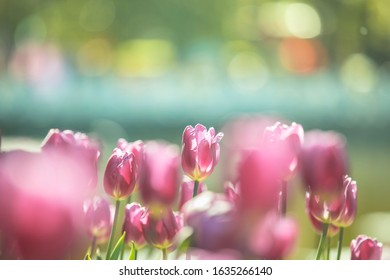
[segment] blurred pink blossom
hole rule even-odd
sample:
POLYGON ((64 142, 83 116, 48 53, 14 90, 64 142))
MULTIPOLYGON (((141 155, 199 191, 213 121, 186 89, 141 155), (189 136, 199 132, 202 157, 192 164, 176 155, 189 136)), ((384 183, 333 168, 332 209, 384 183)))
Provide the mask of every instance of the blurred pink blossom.
POLYGON ((179 155, 177 147, 173 145, 170 145, 164 142, 151 141, 146 144, 144 152, 144 161, 139 180, 139 189, 142 199, 146 204, 159 206, 163 205, 168 206, 172 205, 175 201, 178 189, 180 175, 179 170, 179 155))
POLYGON ((291 218, 281 217, 275 212, 270 212, 256 225, 251 233, 250 233, 248 241, 248 249, 257 257, 263 259, 284 259, 291 253, 296 243, 298 235, 298 227, 295 221, 291 218))
POLYGON ((108 240, 111 230, 112 225, 111 216, 110 206, 109 202, 105 199, 101 197, 94 197, 94 198, 86 200, 84 204, 84 210, 86 226, 88 234, 92 238, 96 238, 97 243, 100 244, 104 243, 108 240))

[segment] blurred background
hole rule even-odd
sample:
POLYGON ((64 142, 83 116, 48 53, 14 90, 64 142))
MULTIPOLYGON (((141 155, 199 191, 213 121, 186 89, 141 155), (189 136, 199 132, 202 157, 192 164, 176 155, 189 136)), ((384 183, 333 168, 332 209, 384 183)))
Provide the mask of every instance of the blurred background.
MULTIPOLYGON (((257 114, 270 115, 301 123, 306 131, 315 128, 326 130, 331 129, 341 132, 347 137, 352 176, 359 184, 359 206, 358 217, 351 229, 346 231, 346 244, 359 233, 371 235, 390 245, 390 187, 388 180, 390 161, 390 7, 387 0, 276 1, 256 0, 164 0, 137 1, 133 0, 28 0, 17 1, 0 0, 0 129, 3 137, 2 150, 18 148, 36 150, 50 128, 71 129, 95 135, 103 144, 102 169, 118 138, 123 137, 130 141, 160 138, 179 144, 184 126, 198 122, 221 129, 228 120, 244 114, 257 114)), ((300 248, 314 248, 316 239, 304 212, 302 189, 298 187, 291 191, 294 199, 290 206, 291 214, 299 220, 301 227, 300 248)), ((223 191, 218 171, 207 184, 223 191)), ((296 257, 305 258, 305 251, 301 249, 296 252, 296 257)))

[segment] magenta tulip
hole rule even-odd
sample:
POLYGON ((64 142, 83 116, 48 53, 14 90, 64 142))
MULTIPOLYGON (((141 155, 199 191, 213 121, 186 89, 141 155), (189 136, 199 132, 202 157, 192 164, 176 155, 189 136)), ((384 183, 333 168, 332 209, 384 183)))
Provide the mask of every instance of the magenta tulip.
MULTIPOLYGON (((182 183, 181 184, 179 194, 179 209, 182 209, 183 205, 188 201, 192 199, 193 196, 194 182, 186 177, 185 177, 182 183)), ((207 190, 207 186, 201 182, 200 182, 198 186, 198 189, 197 194, 199 194, 207 190)))
POLYGON ((345 147, 345 140, 343 136, 334 132, 312 131, 306 134, 304 144, 300 156, 300 164, 303 180, 306 187, 312 194, 319 195, 323 198, 331 199, 336 196, 339 196, 344 190, 343 183, 344 177, 348 172, 346 148, 345 147))
POLYGON ((177 223, 177 217, 172 210, 167 209, 162 213, 154 213, 149 210, 144 213, 140 220, 144 236, 147 242, 151 245, 157 248, 162 249, 167 249, 173 245, 174 238, 180 229, 180 224, 177 223))
POLYGON ((179 163, 179 155, 176 146, 165 144, 167 143, 152 141, 146 144, 144 154, 144 161, 139 180, 139 188, 141 197, 145 203, 149 205, 166 206, 171 206, 175 200, 179 183, 179 171, 178 167, 179 163))
POLYGON ((194 127, 188 125, 184 130, 182 138, 182 154, 181 161, 183 170, 186 175, 195 181, 202 181, 210 176, 218 162, 219 161, 220 149, 219 143, 223 137, 223 133, 216 134, 215 130, 212 126, 207 132, 207 128, 200 124, 198 124, 194 127))
POLYGON ((346 227, 350 226, 353 222, 356 215, 357 207, 357 189, 356 182, 349 177, 345 176, 343 184, 344 189, 342 193, 337 197, 335 197, 331 200, 323 199, 321 195, 312 194, 311 192, 306 192, 306 202, 307 212, 312 216, 319 221, 323 223, 329 223, 334 225, 338 227, 346 227))
POLYGON ((103 198, 99 197, 94 197, 93 199, 87 200, 84 204, 84 211, 87 231, 89 236, 92 238, 95 238, 98 244, 104 243, 108 240, 111 230, 112 223, 111 220, 111 215, 110 206, 107 200, 103 198))
POLYGON ((359 235, 356 239, 352 240, 350 245, 351 253, 351 260, 380 260, 382 256, 382 249, 383 245, 381 243, 377 242, 377 240, 367 236, 363 235, 359 235))
POLYGON ((81 258, 85 252, 85 249, 80 241, 85 235, 84 230, 85 226, 82 209, 83 202, 88 192, 85 192, 90 175, 88 167, 82 162, 77 161, 74 154, 64 153, 60 150, 53 150, 51 154, 41 153, 32 153, 21 151, 4 152, 0 154, 0 247, 2 248, 1 257, 5 259, 54 259, 81 258))
POLYGON ((146 243, 142 229, 141 221, 141 217, 145 214, 146 209, 137 203, 132 203, 127 205, 126 204, 125 212, 125 216, 123 225, 122 230, 126 232, 125 243, 129 245, 134 241, 135 248, 138 250, 143 247, 146 243))
POLYGON ((109 159, 105 170, 104 177, 104 188, 106 193, 112 197, 117 200, 121 200, 125 199, 131 195, 134 189, 137 175, 136 165, 134 155, 123 151, 115 147, 109 159))

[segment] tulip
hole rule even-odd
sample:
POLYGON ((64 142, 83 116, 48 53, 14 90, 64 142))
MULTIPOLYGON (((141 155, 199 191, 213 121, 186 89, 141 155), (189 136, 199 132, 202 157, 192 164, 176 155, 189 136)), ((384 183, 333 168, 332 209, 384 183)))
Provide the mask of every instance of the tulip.
POLYGON ((80 247, 80 241, 85 234, 82 230, 85 224, 83 219, 83 202, 86 196, 84 183, 89 175, 85 165, 73 159, 73 155, 64 153, 56 149, 50 156, 45 153, 33 153, 21 151, 0 152, 0 237, 1 258, 8 259, 55 259, 80 258, 84 253, 84 248, 80 247))
POLYGON ((248 248, 256 257, 263 259, 283 259, 289 255, 294 247, 298 236, 298 226, 293 219, 284 217, 279 217, 275 212, 269 212, 254 228, 252 232, 250 233, 248 241, 248 248))
POLYGON ((353 222, 356 215, 357 207, 357 187, 356 182, 346 175, 344 178, 343 187, 344 189, 342 193, 331 201, 322 199, 321 195, 317 195, 310 192, 306 192, 306 202, 307 212, 316 219, 321 222, 325 223, 329 223, 334 225, 338 227, 346 227, 350 226, 353 222))
POLYGON ((272 157, 272 153, 268 153, 268 150, 253 149, 249 149, 243 152, 242 159, 238 167, 238 183, 240 187, 240 197, 241 195, 239 210, 249 214, 245 218, 251 219, 251 216, 258 216, 263 214, 272 209, 277 209, 280 188, 279 165, 273 164, 272 157))
POLYGON ((68 158, 73 158, 75 162, 76 160, 78 165, 85 165, 83 169, 88 175, 88 180, 86 185, 91 189, 95 189, 97 184, 97 165, 100 154, 100 148, 98 143, 83 133, 77 132, 76 133, 70 130, 61 131, 57 129, 51 129, 41 144, 41 148, 44 153, 53 157, 53 162, 62 158, 57 159, 54 157, 60 153, 66 154, 68 158))
POLYGON ((205 191, 185 204, 182 210, 184 218, 184 225, 191 227, 194 231, 193 240, 193 246, 199 248, 214 251, 226 248, 231 248, 233 244, 237 227, 237 217, 234 206, 225 195, 213 193, 209 191, 205 191))
POLYGON ((103 198, 99 197, 94 197, 93 199, 87 200, 84 204, 84 211, 87 231, 90 237, 96 239, 99 243, 103 243, 108 240, 108 237, 111 230, 111 215, 110 206, 107 200, 103 198))
POLYGON ((198 124, 194 127, 188 125, 184 130, 182 138, 182 153, 181 162, 184 173, 194 181, 202 181, 209 177, 213 171, 219 160, 220 150, 219 143, 223 137, 223 133, 216 134, 215 130, 212 126, 207 132, 207 128, 200 124, 198 124))
MULTIPOLYGON (((179 209, 182 209, 183 205, 188 201, 192 199, 194 190, 194 182, 186 177, 181 184, 180 188, 179 199, 179 209)), ((197 194, 199 194, 207 190, 207 186, 204 184, 200 182, 197 190, 197 194)))
POLYGON ((108 161, 105 172, 104 177, 104 186, 105 192, 117 200, 122 200, 128 197, 133 191, 135 186, 135 182, 137 177, 136 169, 136 165, 134 155, 123 151, 115 147, 108 161))
POLYGON ((156 213, 149 210, 144 213, 140 220, 144 236, 147 242, 154 247, 159 248, 165 250, 172 246, 174 238, 176 234, 180 229, 180 224, 177 223, 178 219, 174 212, 170 209, 166 209, 163 213, 156 213))
POLYGON ((281 178, 286 181, 292 178, 295 173, 296 173, 298 165, 298 155, 300 151, 301 147, 303 143, 304 132, 302 126, 293 122, 291 126, 283 125, 279 122, 277 122, 272 126, 270 126, 265 129, 262 141, 262 148, 272 150, 273 155, 273 159, 278 161, 279 164, 282 165, 281 170, 281 178))
POLYGON ((136 251, 143 247, 146 243, 142 229, 141 218, 144 214, 146 210, 140 204, 136 203, 133 203, 126 205, 125 212, 125 217, 122 229, 126 233, 125 238, 125 244, 130 245, 133 241, 136 251))
POLYGON ((316 195, 320 195, 325 200, 332 199, 340 195, 344 190, 343 183, 344 175, 348 173, 347 158, 345 147, 345 140, 343 136, 334 132, 312 131, 305 134, 305 141, 300 156, 300 163, 303 180, 307 190, 316 195))
POLYGON ((176 146, 165 144, 167 143, 152 141, 146 144, 144 155, 144 161, 139 180, 139 188, 141 197, 145 203, 154 206, 171 206, 175 201, 179 180, 179 171, 178 167, 179 161, 179 155, 176 146))
POLYGON ((380 260, 382 255, 382 249, 383 245, 375 239, 372 238, 364 235, 359 235, 356 239, 352 240, 350 245, 351 253, 351 260, 380 260))

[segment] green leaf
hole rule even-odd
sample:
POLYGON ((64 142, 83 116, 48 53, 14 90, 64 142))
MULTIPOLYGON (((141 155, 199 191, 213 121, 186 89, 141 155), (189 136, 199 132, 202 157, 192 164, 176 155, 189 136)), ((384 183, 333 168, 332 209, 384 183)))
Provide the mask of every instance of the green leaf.
POLYGON ((113 250, 109 259, 112 260, 118 260, 120 256, 121 251, 123 250, 124 244, 125 232, 124 232, 118 241, 113 250))
POLYGON ((135 260, 136 254, 136 249, 134 243, 135 242, 132 242, 130 255, 129 256, 129 260, 135 260))
POLYGON ((84 260, 91 260, 90 254, 88 253, 87 253, 84 258, 84 260))

